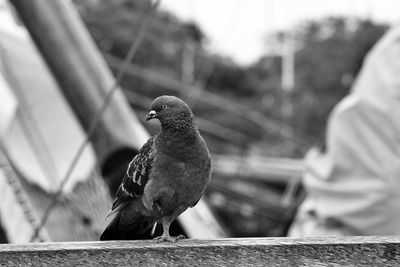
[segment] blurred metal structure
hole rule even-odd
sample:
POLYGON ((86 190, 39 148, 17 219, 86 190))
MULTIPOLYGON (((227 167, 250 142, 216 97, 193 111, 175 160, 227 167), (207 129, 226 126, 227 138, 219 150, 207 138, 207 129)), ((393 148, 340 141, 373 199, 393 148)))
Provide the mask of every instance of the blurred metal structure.
MULTIPOLYGON (((196 102, 198 101, 215 108, 219 108, 227 112, 229 112, 237 116, 248 120, 262 128, 265 132, 276 133, 288 138, 293 138, 303 146, 308 148, 308 147, 315 142, 302 133, 296 132, 296 135, 293 135, 293 129, 267 116, 248 105, 241 103, 207 90, 203 90, 203 87, 195 82, 194 84, 185 84, 181 81, 164 73, 153 69, 142 67, 133 63, 127 68, 126 73, 140 79, 155 85, 161 86, 169 91, 185 94, 187 88, 191 88, 190 92, 191 92, 197 96, 196 102)), ((124 62, 120 59, 110 54, 106 54, 105 57, 111 68, 116 69, 124 62)))
POLYGON ((296 182, 300 182, 301 175, 305 167, 302 160, 279 158, 273 158, 258 156, 253 156, 247 157, 230 155, 213 155, 213 166, 214 172, 224 177, 238 177, 269 182, 285 183, 296 182))
MULTIPOLYGON (((89 133, 92 127, 92 123, 101 110, 110 92, 117 84, 112 74, 108 68, 70 1, 34 0, 30 1, 16 0, 11 2, 24 22, 42 55, 52 72, 58 83, 60 88, 77 116, 83 128, 89 133)), ((148 137, 147 133, 130 108, 126 99, 120 90, 115 90, 105 111, 100 118, 91 142, 103 171, 103 176, 112 176, 119 181, 122 177, 119 171, 105 170, 105 166, 109 168, 118 168, 116 161, 122 162, 131 159, 148 137), (122 150, 123 156, 119 154, 122 150)), ((219 226, 205 202, 201 201, 198 206, 189 213, 184 213, 179 220, 190 237, 221 237, 225 236, 223 229, 219 226)))
MULTIPOLYGON (((70 1, 35 0, 31 1, 16 0, 11 2, 16 9, 58 82, 63 93, 73 109, 84 129, 88 130, 93 120, 100 109, 108 92, 115 86, 115 80, 75 9, 70 1)), ((149 136, 130 108, 128 103, 119 89, 114 94, 107 109, 101 117, 91 141, 101 164, 105 161, 110 154, 123 147, 130 147, 137 152, 149 136)))

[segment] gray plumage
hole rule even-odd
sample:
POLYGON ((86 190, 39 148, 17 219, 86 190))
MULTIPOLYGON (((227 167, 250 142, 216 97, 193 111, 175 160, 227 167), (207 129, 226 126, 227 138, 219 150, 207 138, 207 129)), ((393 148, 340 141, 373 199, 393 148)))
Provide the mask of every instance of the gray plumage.
POLYGON ((154 100, 146 120, 157 118, 161 124, 161 132, 147 141, 128 166, 126 173, 116 195, 110 214, 114 217, 100 238, 102 240, 133 239, 143 239, 155 223, 163 223, 163 235, 155 239, 158 241, 169 241, 174 242, 182 237, 173 237, 169 235, 169 227, 172 221, 188 208, 196 205, 210 180, 212 171, 210 154, 204 140, 200 134, 195 122, 193 114, 188 105, 179 98, 172 96, 160 96, 154 100))

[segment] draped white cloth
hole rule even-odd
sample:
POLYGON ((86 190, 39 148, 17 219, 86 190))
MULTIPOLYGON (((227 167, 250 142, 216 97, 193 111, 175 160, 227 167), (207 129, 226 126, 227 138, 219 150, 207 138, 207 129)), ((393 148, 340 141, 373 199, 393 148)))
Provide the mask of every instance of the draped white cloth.
POLYGON ((324 152, 315 149, 311 150, 306 157, 306 170, 303 181, 308 195, 301 207, 289 232, 290 236, 375 235, 391 235, 400 234, 400 25, 388 31, 368 54, 350 94, 341 101, 335 108, 329 117, 326 140, 327 148, 324 152))
POLYGON ((15 116, 18 104, 16 99, 7 82, 2 72, 1 61, 0 64, 0 136, 2 136, 9 128, 11 123, 15 116))

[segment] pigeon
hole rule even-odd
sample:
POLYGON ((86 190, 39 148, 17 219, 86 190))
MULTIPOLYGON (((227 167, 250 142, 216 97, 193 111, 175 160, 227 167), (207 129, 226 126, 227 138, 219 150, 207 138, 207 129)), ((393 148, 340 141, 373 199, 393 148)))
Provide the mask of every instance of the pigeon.
POLYGON ((151 105, 151 110, 146 117, 146 121, 158 119, 161 125, 161 131, 155 136, 150 138, 142 147, 139 152, 129 164, 123 178, 108 216, 114 217, 101 236, 99 240, 124 240, 147 239, 149 231, 153 232, 158 223, 162 224, 164 234, 153 239, 158 242, 175 242, 186 237, 182 236, 170 236, 169 232, 170 224, 182 213, 187 209, 197 204, 211 179, 212 167, 210 154, 205 141, 200 134, 192 112, 188 105, 178 97, 165 95, 155 98, 151 105))

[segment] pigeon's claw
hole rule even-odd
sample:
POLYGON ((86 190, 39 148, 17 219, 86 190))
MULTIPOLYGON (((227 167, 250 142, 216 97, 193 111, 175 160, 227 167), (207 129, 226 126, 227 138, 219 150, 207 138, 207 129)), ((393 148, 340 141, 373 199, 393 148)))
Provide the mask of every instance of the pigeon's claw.
POLYGON ((155 237, 153 240, 157 243, 166 242, 170 242, 174 243, 178 241, 179 240, 187 238, 183 235, 176 236, 164 235, 164 234, 158 237, 155 237))

